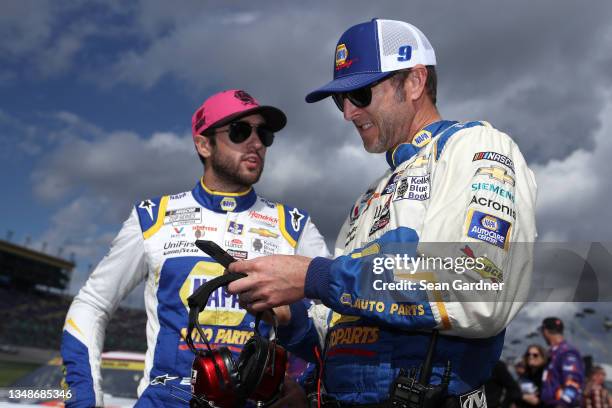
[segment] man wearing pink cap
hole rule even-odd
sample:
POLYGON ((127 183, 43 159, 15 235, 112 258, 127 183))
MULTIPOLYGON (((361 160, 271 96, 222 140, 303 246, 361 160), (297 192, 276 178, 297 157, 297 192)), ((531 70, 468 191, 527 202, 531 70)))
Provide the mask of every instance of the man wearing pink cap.
MULTIPOLYGON (((203 238, 216 242, 236 258, 245 260, 272 254, 299 254, 311 257, 329 255, 323 238, 305 211, 258 197, 252 187, 259 179, 263 170, 266 151, 273 143, 275 133, 286 125, 286 117, 278 108, 260 105, 257 100, 243 90, 229 90, 210 96, 192 117, 192 133, 197 152, 204 166, 204 175, 191 191, 145 200, 135 205, 114 242, 109 253, 96 268, 73 302, 66 318, 61 351, 66 371, 66 381, 74 397, 65 404, 69 407, 90 407, 103 405, 100 371, 100 358, 107 321, 121 300, 140 282, 145 281, 145 303, 147 315, 147 349, 144 375, 138 390, 138 407, 185 407, 189 399, 192 353, 185 342, 188 323, 187 298, 203 283, 223 273, 223 268, 193 245, 196 239, 203 238)), ((254 318, 239 307, 238 297, 220 289, 211 297, 205 312, 200 315, 200 322, 209 341, 215 345, 228 347, 237 356, 246 342, 253 334, 254 318)))

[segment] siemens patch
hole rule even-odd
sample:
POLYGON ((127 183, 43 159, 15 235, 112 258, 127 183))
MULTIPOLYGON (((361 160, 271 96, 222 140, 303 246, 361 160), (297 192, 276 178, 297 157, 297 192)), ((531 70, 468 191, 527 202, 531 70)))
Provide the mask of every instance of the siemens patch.
POLYGON ((512 160, 506 156, 496 152, 478 152, 473 156, 473 161, 485 160, 494 161, 504 165, 510 169, 514 172, 514 165, 512 160))
POLYGON ((515 199, 514 195, 511 191, 507 190, 500 186, 492 183, 484 183, 478 182, 480 183, 473 183, 471 187, 472 187, 472 191, 476 191, 481 190, 491 191, 503 198, 509 199, 510 201, 514 203, 515 199))
POLYGON ((467 236, 469 237, 495 245, 503 249, 507 249, 509 241, 511 227, 511 223, 497 217, 475 210, 469 210, 467 225, 468 223, 467 236))

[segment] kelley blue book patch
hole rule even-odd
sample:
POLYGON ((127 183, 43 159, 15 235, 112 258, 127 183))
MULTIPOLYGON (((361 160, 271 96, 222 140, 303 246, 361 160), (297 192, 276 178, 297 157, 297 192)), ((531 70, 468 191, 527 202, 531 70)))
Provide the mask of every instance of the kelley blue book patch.
POLYGON ((492 244, 507 250, 511 227, 511 223, 495 216, 472 209, 468 214, 468 225, 467 236, 473 238, 492 244))

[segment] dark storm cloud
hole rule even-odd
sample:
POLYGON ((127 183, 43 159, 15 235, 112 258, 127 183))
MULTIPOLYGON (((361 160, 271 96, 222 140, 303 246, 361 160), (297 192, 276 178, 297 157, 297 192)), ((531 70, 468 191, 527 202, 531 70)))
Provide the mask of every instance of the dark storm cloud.
MULTIPOLYGON (((245 88, 265 102, 277 105, 286 111, 290 122, 281 136, 296 142, 278 143, 270 153, 268 169, 259 190, 269 196, 300 205, 311 211, 328 239, 332 239, 353 201, 384 168, 384 158, 363 155, 349 163, 340 163, 336 153, 343 147, 360 148, 361 142, 351 125, 344 124, 340 114, 328 100, 312 105, 303 103, 305 93, 331 80, 334 47, 338 37, 350 25, 378 17, 401 19, 415 23, 427 34, 437 51, 440 78, 439 103, 443 116, 461 120, 485 119, 514 137, 530 162, 544 165, 552 160, 565 160, 577 147, 594 151, 596 132, 601 129, 601 114, 605 101, 600 84, 610 83, 602 62, 610 59, 610 47, 604 47, 612 4, 592 1, 587 8, 580 4, 547 1, 534 3, 524 1, 501 4, 482 2, 463 3, 449 2, 430 4, 352 2, 350 7, 343 3, 286 6, 273 1, 222 9, 209 4, 191 12, 166 10, 168 5, 144 2, 137 18, 149 45, 140 50, 119 54, 112 69, 112 80, 152 87, 168 74, 193 85, 194 106, 212 91, 232 87, 245 88), (281 189, 270 169, 282 167, 295 177, 281 189), (295 154, 302 155, 291 162, 278 160, 295 154)), ((556 222, 545 219, 543 232, 556 222)))
MULTIPOLYGON (((204 98, 221 89, 244 88, 265 103, 278 106, 286 112, 290 121, 268 153, 264 178, 257 188, 262 195, 308 209, 328 241, 332 242, 352 203, 386 168, 384 157, 365 154, 357 133, 329 100, 314 104, 304 103, 305 93, 331 80, 333 55, 337 38, 348 27, 375 17, 399 19, 414 23, 426 33, 437 51, 439 79, 439 106, 443 117, 461 120, 487 120, 514 137, 534 168, 540 184, 538 215, 541 238, 569 240, 569 236, 609 238, 609 216, 588 214, 608 199, 609 161, 605 159, 612 151, 605 135, 612 127, 603 120, 611 97, 605 93, 612 82, 609 68, 612 57, 610 22, 612 3, 601 1, 583 3, 548 1, 483 2, 346 2, 291 4, 277 2, 237 3, 193 2, 177 4, 161 1, 146 1, 126 7, 97 5, 120 17, 121 27, 108 18, 103 27, 110 32, 126 32, 127 43, 119 36, 106 38, 118 44, 107 58, 93 58, 86 69, 74 70, 74 60, 86 53, 93 34, 83 30, 68 30, 57 43, 49 39, 58 13, 41 6, 32 17, 37 23, 35 35, 24 37, 18 48, 5 41, 0 47, 16 55, 34 55, 48 44, 67 44, 62 60, 53 66, 78 78, 96 82, 110 91, 129 84, 143 96, 169 79, 183 86, 185 96, 195 109, 204 98), (583 149, 577 157, 576 148, 583 149)), ((177 150, 152 145, 153 135, 143 135, 136 129, 100 134, 92 140, 57 145, 36 168, 35 189, 41 197, 60 199, 85 187, 88 193, 108 199, 118 224, 125 216, 126 201, 188 188, 200 169, 187 136, 191 111, 183 114, 184 135, 168 134, 161 138, 182 147, 177 150), (106 161, 115 165, 106 169, 95 165, 106 161), (160 177, 140 177, 143 173, 156 174, 160 177), (129 172, 128 164, 140 170, 129 172)), ((163 129, 175 128, 177 118, 169 118, 163 129)), ((152 114, 162 119, 166 112, 156 110, 152 100, 152 114)), ((16 17, 11 24, 23 24, 16 17)), ((77 20, 72 27, 84 27, 77 20)))

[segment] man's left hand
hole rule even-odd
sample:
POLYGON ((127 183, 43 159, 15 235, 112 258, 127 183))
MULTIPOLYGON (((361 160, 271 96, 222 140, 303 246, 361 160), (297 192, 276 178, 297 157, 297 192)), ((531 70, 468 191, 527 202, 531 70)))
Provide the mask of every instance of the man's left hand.
POLYGON ((228 268, 228 272, 238 272, 247 273, 247 277, 240 279, 229 284, 228 291, 233 294, 239 294, 240 303, 246 307, 249 311, 258 312, 282 305, 287 305, 302 299, 304 295, 305 276, 312 258, 295 255, 274 255, 257 258, 252 260, 234 262, 228 268))

